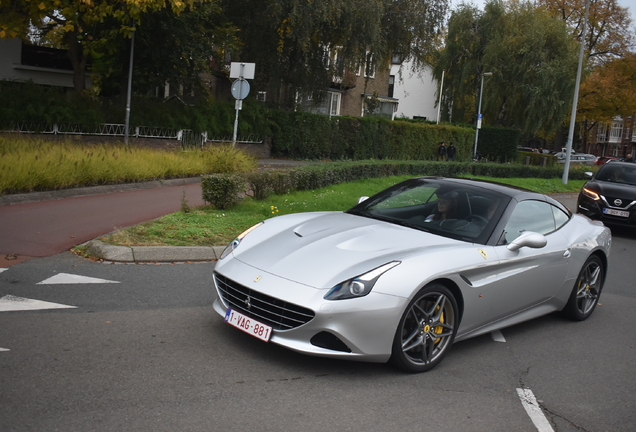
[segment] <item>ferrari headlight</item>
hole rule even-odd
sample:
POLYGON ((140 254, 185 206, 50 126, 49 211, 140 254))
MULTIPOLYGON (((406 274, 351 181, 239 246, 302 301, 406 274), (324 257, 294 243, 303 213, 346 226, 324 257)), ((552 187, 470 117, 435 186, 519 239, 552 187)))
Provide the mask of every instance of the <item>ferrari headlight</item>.
POLYGON ((583 194, 589 198, 590 198, 595 201, 599 200, 600 198, 599 194, 587 188, 583 188, 582 193, 583 191, 583 194))
POLYGON ((392 261, 361 275, 343 282, 333 287, 323 298, 327 300, 337 300, 361 297, 367 295, 371 290, 381 275, 402 262, 399 261, 392 261))
POLYGON ((222 260, 237 248, 241 242, 244 237, 252 231, 264 223, 265 222, 259 222, 259 223, 251 227, 244 231, 240 234, 233 240, 229 243, 223 251, 219 259, 222 260))

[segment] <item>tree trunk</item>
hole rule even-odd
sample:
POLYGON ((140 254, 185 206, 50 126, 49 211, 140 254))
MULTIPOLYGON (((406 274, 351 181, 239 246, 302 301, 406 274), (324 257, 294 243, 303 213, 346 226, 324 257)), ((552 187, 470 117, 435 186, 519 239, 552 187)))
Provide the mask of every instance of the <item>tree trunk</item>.
POLYGON ((78 39, 76 31, 67 32, 67 43, 69 47, 69 51, 68 53, 73 67, 74 75, 73 79, 74 89, 77 93, 83 93, 86 89, 85 81, 86 75, 86 67, 88 59, 88 56, 84 54, 83 49, 78 39))

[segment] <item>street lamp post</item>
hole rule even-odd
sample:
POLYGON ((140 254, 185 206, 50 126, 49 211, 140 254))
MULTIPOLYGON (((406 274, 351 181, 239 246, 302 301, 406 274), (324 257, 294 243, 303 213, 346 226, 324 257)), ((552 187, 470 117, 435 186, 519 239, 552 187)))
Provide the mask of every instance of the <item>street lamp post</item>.
POLYGON ((478 140, 479 130, 481 127, 481 123, 482 117, 481 112, 482 98, 483 92, 484 76, 491 76, 493 72, 485 72, 481 74, 481 83, 479 99, 478 110, 477 123, 476 128, 474 148, 474 152, 473 159, 476 160, 477 158, 477 152, 478 140))
POLYGON ((586 37, 590 0, 586 0, 585 7, 585 16, 584 20, 580 46, 577 73, 571 115, 568 139, 566 145, 566 152, 564 164, 564 169, 562 175, 562 183, 567 185, 568 181, 571 156, 577 108, 580 82, 581 78, 583 57, 584 57, 585 38, 586 37))

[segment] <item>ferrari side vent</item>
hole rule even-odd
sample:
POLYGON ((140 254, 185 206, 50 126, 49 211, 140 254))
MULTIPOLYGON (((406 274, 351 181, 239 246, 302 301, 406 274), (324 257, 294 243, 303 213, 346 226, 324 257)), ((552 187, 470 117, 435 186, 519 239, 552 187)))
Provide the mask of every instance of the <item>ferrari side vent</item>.
POLYGON ((272 327, 276 330, 287 330, 295 328, 305 324, 315 317, 314 311, 261 293, 257 291, 250 289, 238 283, 215 272, 214 275, 214 282, 219 296, 225 306, 237 311, 272 327))

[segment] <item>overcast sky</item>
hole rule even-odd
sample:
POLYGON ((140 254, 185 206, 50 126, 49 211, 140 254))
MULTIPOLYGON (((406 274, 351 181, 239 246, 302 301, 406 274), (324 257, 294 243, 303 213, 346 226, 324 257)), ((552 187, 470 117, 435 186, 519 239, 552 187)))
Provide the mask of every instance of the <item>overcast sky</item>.
MULTIPOLYGON (((620 6, 628 8, 631 15, 632 16, 633 26, 636 26, 636 0, 617 0, 620 6)), ((483 9, 483 5, 485 2, 485 0, 451 0, 451 8, 463 1, 467 3, 471 3, 471 2, 475 4, 479 7, 483 9)))

